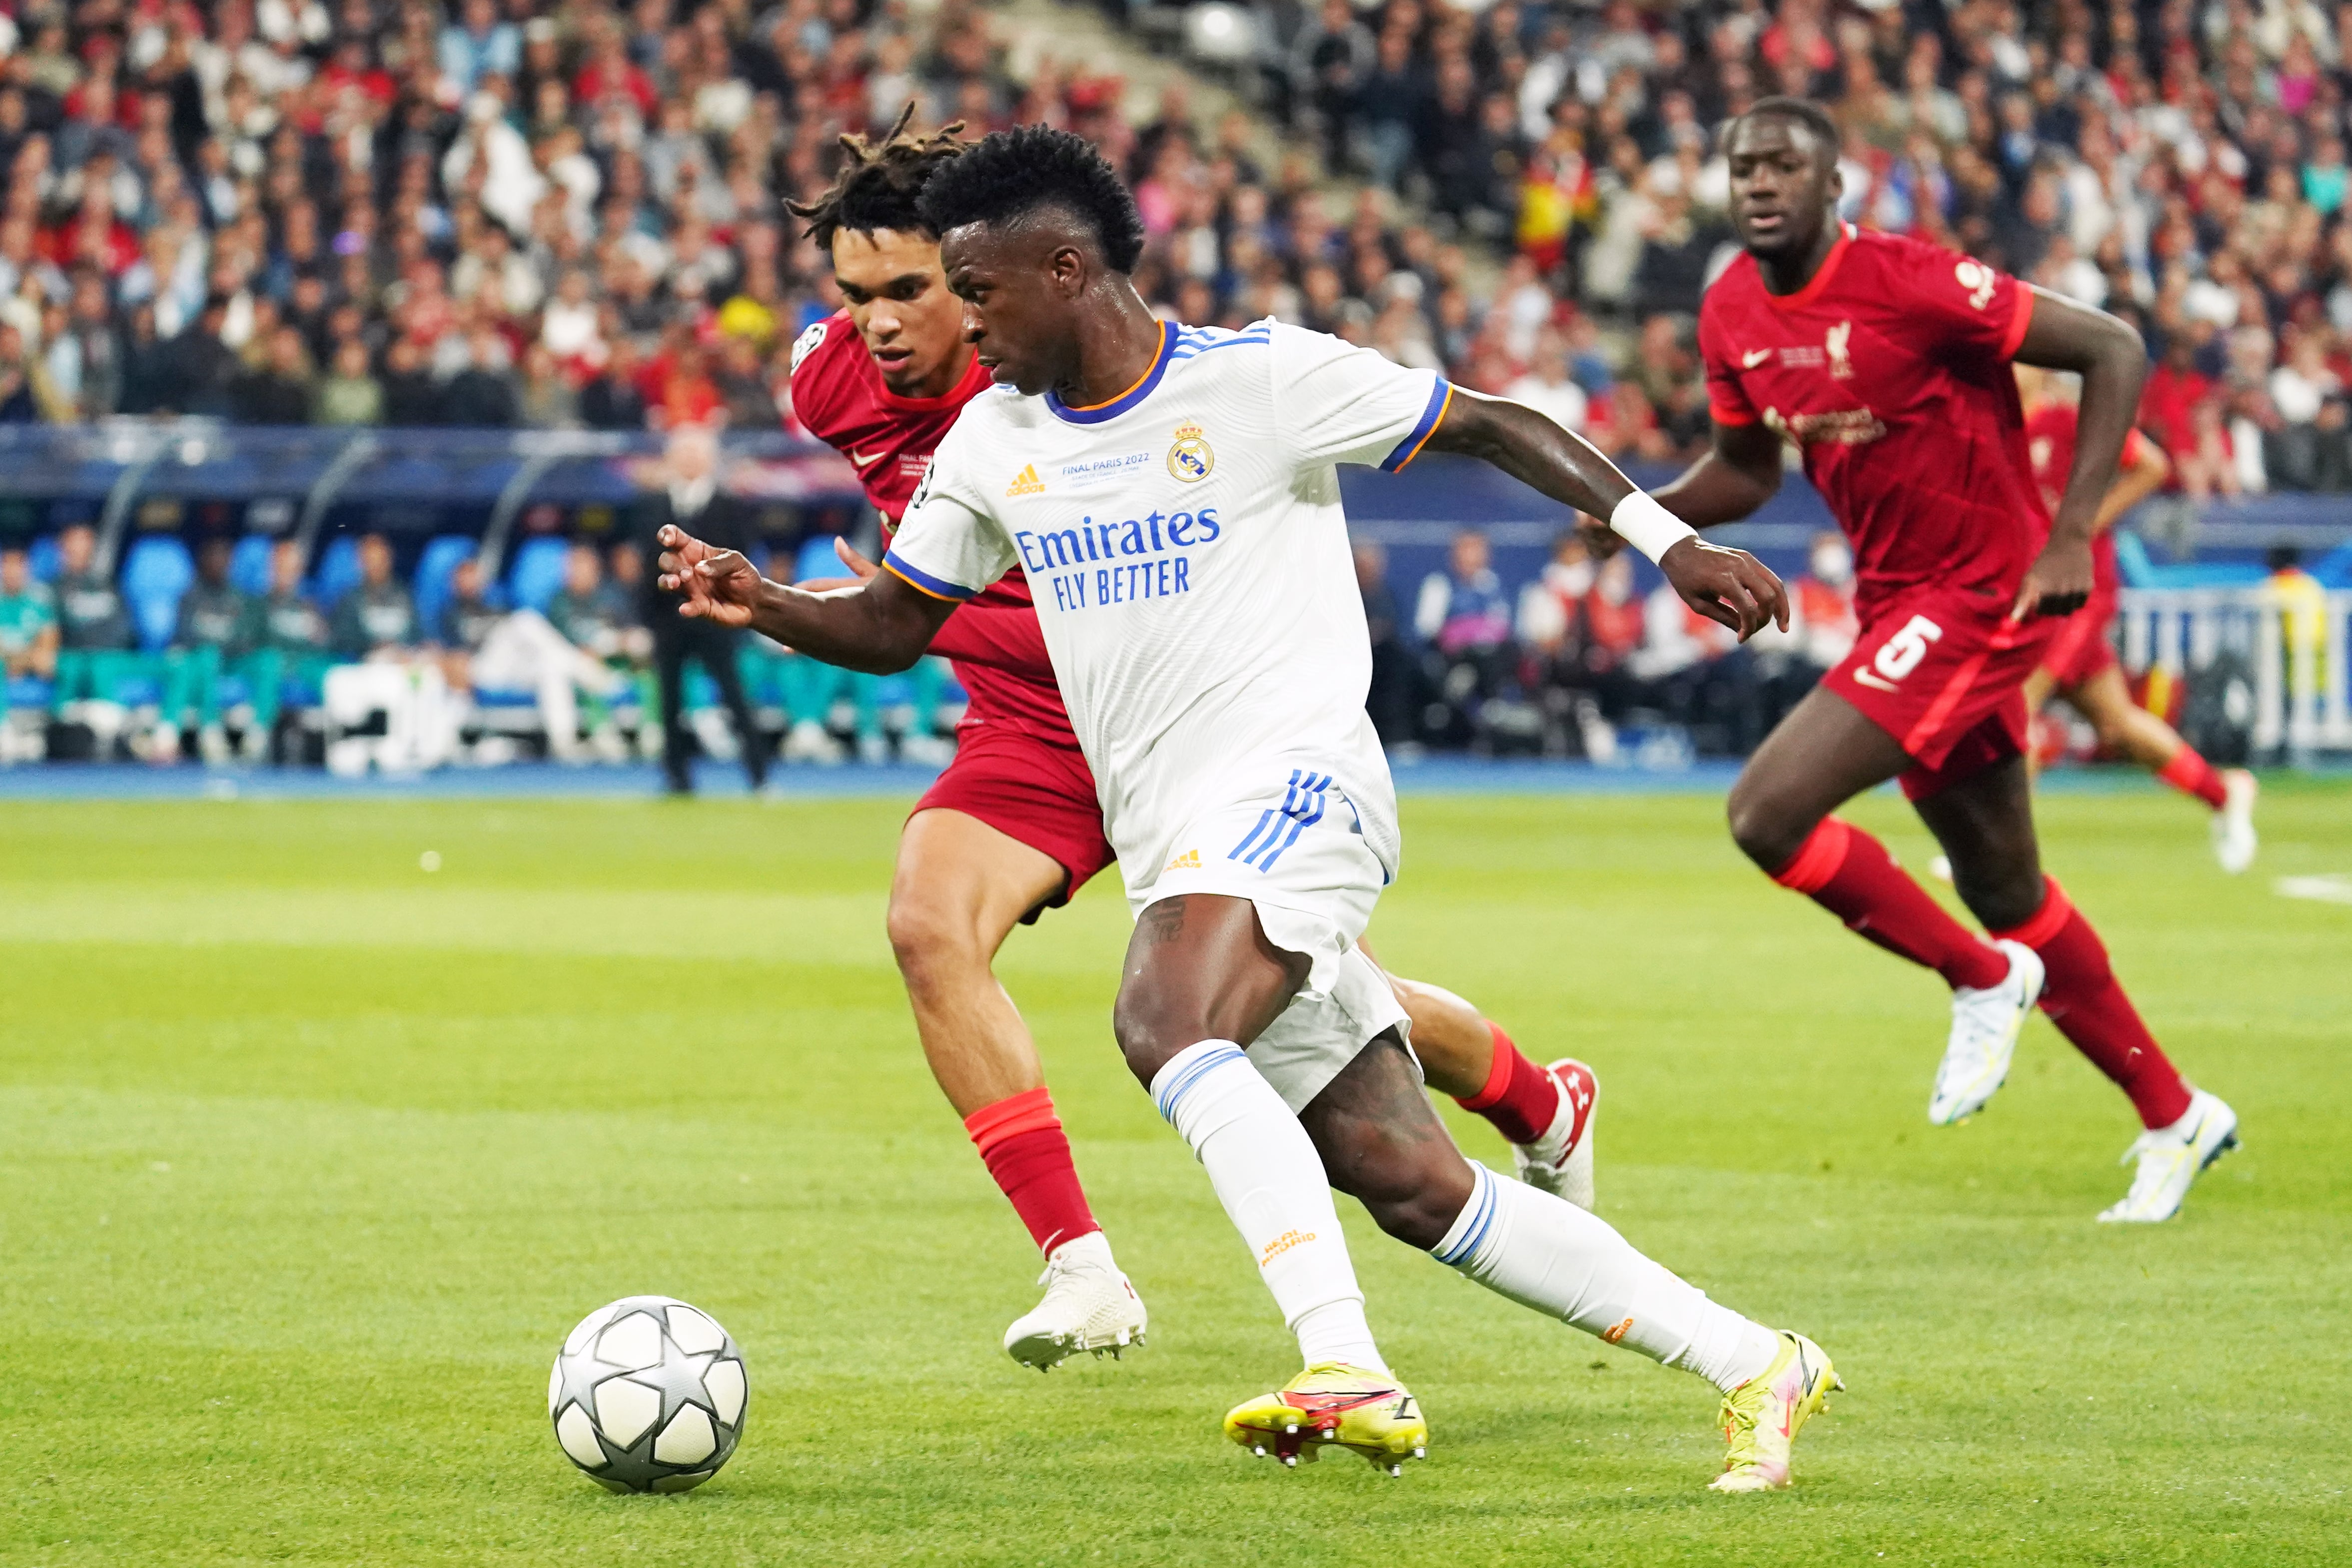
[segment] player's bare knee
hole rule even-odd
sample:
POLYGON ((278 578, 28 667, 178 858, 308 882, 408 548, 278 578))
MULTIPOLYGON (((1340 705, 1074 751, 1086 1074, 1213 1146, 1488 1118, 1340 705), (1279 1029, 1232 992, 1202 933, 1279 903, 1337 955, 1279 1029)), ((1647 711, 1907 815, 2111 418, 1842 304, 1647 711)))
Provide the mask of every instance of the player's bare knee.
POLYGON ((1130 1072, 1147 1089, 1165 1064, 1189 1047, 1211 1037, 1202 1024, 1177 1016, 1148 985, 1131 983, 1122 988, 1113 1008, 1113 1034, 1130 1072))
POLYGON ((1769 873, 1779 871, 1795 855, 1816 823, 1800 820, 1801 816, 1760 790, 1748 790, 1736 784, 1727 804, 1727 817, 1734 842, 1754 863, 1769 873))
POLYGON ((939 985, 955 984, 977 966, 985 971, 988 961, 970 921, 961 918, 933 900, 916 894, 892 897, 886 916, 886 930, 898 964, 909 989, 919 992, 939 985))

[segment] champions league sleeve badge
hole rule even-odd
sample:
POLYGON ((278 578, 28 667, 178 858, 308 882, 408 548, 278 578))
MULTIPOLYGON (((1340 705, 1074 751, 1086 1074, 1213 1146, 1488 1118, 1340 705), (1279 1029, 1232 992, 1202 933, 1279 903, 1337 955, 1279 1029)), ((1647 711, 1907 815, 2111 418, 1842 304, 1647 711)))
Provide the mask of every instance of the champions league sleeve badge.
POLYGON ((1199 424, 1188 421, 1176 428, 1174 441, 1168 454, 1167 466, 1171 475, 1181 482, 1194 483, 1205 479, 1213 469, 1214 459, 1213 453, 1199 424))

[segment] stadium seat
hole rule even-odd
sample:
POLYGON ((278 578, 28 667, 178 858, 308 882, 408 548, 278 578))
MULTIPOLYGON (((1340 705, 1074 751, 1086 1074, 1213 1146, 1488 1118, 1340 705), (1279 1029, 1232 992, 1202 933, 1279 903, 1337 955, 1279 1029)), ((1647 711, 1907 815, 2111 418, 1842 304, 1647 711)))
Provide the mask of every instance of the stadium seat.
POLYGON ((129 606, 142 649, 152 653, 168 647, 175 631, 180 603, 195 580, 194 561, 185 544, 175 536, 152 536, 139 539, 131 549, 121 572, 121 589, 129 606))
POLYGON ((333 538, 314 565, 308 594, 323 610, 331 611, 344 595, 362 582, 357 538, 345 534, 333 538))
POLYGON ((2352 588, 2352 542, 2347 542, 2331 550, 2310 567, 2311 574, 2323 586, 2332 589, 2352 588))
POLYGON ((451 595, 451 579, 457 566, 476 554, 478 544, 472 537, 458 535, 442 535, 429 541, 421 554, 413 583, 413 596, 420 624, 431 633, 436 632, 451 595))
POLYGON ((249 534, 240 538, 234 548, 228 574, 230 584, 240 592, 257 597, 265 596, 270 592, 270 561, 275 541, 266 535, 249 534))
POLYGON ((59 571, 59 552, 55 535, 45 535, 33 541, 28 551, 28 566, 35 580, 46 583, 54 581, 59 571))
POLYGON ((562 587, 570 541, 557 537, 541 537, 530 540, 518 551, 507 579, 508 602, 514 607, 542 611, 562 587))
POLYGON ((2269 573, 2260 563, 2197 563, 2159 564, 2152 561, 2144 542, 2135 533, 2118 529, 2114 534, 2119 578, 2125 586, 2137 588, 2183 588, 2243 586, 2264 582, 2269 573))

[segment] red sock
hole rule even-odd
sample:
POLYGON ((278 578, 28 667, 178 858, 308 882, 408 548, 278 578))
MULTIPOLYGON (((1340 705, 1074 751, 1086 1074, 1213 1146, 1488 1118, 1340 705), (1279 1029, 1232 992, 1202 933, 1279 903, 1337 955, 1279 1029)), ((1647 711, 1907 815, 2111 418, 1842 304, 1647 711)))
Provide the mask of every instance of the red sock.
POLYGON ((1493 1062, 1487 1080, 1476 1095, 1456 1100, 1465 1109, 1484 1116, 1511 1144, 1530 1144, 1549 1129, 1559 1109, 1559 1089, 1554 1078, 1519 1050, 1499 1026, 1486 1022, 1494 1040, 1493 1062))
POLYGON ((1032 1234, 1040 1250, 1048 1253, 1065 1243, 1100 1228, 1089 1209, 1075 1169, 1070 1148, 1047 1089, 1042 1086, 982 1108, 964 1120, 964 1124, 991 1173, 1032 1234))
POLYGON ((2147 1030, 2112 971, 2107 952, 2095 931, 2073 905, 2054 878, 2046 878, 2047 890, 2042 909, 2023 924, 1995 935, 2032 948, 2042 959, 2048 973, 2040 1005, 2058 1028, 2090 1061, 2125 1091, 2147 1128, 2168 1127, 2187 1113, 2190 1090, 2147 1030))
POLYGON ((2009 972, 2008 961, 2000 952, 1963 927, 1896 864, 1883 845, 1872 836, 1834 817, 1824 818, 1773 880, 1809 896, 1859 934, 1887 950, 1937 971, 1951 986, 1980 989, 2001 983, 2009 972))
POLYGON ((2221 773, 2191 746, 2184 744, 2156 774, 2160 781, 2201 800, 2217 812, 2224 807, 2227 798, 2226 788, 2221 773))

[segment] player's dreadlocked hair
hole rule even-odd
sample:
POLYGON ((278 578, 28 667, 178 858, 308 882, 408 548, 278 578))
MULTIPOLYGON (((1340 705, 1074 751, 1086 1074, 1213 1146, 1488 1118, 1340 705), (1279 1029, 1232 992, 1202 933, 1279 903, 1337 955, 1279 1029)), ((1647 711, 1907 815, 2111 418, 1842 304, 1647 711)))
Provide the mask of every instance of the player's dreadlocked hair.
POLYGON ((1107 262, 1118 272, 1131 272, 1144 249, 1145 231, 1135 200, 1108 163, 1089 142, 1070 132, 1030 124, 990 134, 935 174, 923 188, 919 205, 927 226, 935 235, 973 222, 1003 222, 1047 206, 1063 209, 1095 229, 1107 262))
POLYGON ((1811 100, 1791 96, 1774 95, 1757 100, 1739 118, 1743 120, 1769 115, 1795 121, 1806 127, 1815 137, 1820 156, 1825 163, 1835 163, 1842 147, 1843 138, 1835 121, 1822 106, 1811 100))
POLYGON ((828 251, 837 232, 845 228, 863 235, 881 230, 938 234, 923 220, 917 198, 935 172, 964 152, 968 144, 957 138, 963 122, 953 122, 932 135, 911 135, 906 131, 917 107, 911 101, 878 144, 853 132, 839 137, 846 157, 832 186, 812 203, 788 202, 789 211, 808 222, 806 235, 828 251))

